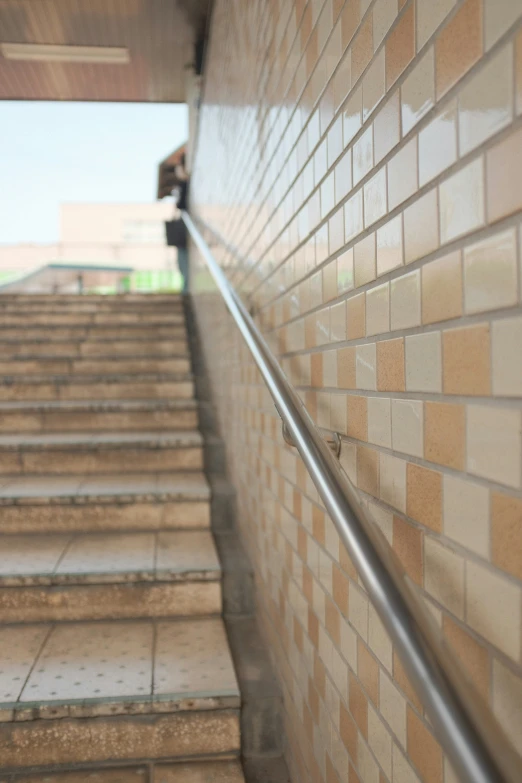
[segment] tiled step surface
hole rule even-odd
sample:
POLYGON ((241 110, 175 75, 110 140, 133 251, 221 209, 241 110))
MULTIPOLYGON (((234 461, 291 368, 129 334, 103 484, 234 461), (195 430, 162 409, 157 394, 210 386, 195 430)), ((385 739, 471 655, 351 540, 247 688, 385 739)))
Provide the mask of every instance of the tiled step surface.
POLYGON ((12 626, 0 629, 0 713, 5 722, 0 724, 0 756, 4 768, 53 763, 57 755, 67 764, 72 756, 77 763, 125 759, 158 759, 197 753, 239 752, 238 708, 240 699, 238 687, 222 621, 218 619, 193 619, 188 620, 12 626))
POLYGON ((210 491, 204 475, 194 471, 189 473, 142 473, 110 474, 99 476, 70 475, 5 477, 0 480, 0 534, 44 533, 194 529, 209 527, 209 510, 210 491))
POLYGON ((199 431, 182 431, 146 432, 41 433, 31 434, 10 434, 0 435, 0 475, 33 474, 80 474, 84 475, 134 471, 146 473, 171 470, 201 470, 203 463, 202 438, 199 431))
POLYGON ((71 376, 20 376, 6 380, 0 386, 0 401, 49 400, 133 399, 176 398, 193 398, 194 388, 192 378, 188 373, 151 373, 141 374, 98 375, 94 376, 83 375, 71 376))
POLYGON ((206 615, 219 614, 221 610, 221 571, 211 532, 203 530, 154 533, 42 536, 43 535, 0 536, 0 622, 17 622, 60 621, 206 615))
POLYGON ((193 399, 175 399, 127 400, 45 401, 36 402, 26 401, 0 402, 0 433, 55 432, 113 431, 122 430, 133 431, 150 430, 193 429, 197 427, 198 420, 196 403, 193 399))
MULTIPOLYGON (((48 312, 44 311, 36 311, 28 308, 24 310, 7 312, 0 312, 0 328, 6 326, 59 326, 63 325, 86 326, 140 325, 145 316, 141 313, 132 311, 124 312, 97 312, 93 313, 71 312, 60 313, 55 311, 48 312)), ((185 321, 182 313, 170 312, 158 313, 154 312, 146 314, 147 325, 150 327, 155 325, 168 326, 180 325, 185 321)))
POLYGON ((16 774, 4 776, 0 773, 0 783, 245 783, 240 761, 216 759, 204 761, 185 763, 181 762, 170 764, 155 764, 151 770, 148 766, 141 766, 80 770, 74 770, 66 772, 46 773, 44 780, 40 775, 22 775, 16 774))
POLYGON ((116 340, 163 339, 175 339, 186 336, 184 323, 161 326, 148 324, 147 319, 142 323, 129 324, 116 326, 96 325, 51 325, 46 322, 37 326, 31 324, 12 326, 0 325, 0 341, 47 340, 51 342, 58 340, 91 340, 95 341, 116 340))
POLYGON ((42 375, 79 375, 153 373, 186 373, 190 371, 189 359, 185 356, 142 356, 124 357, 116 355, 108 357, 90 357, 74 358, 50 356, 40 357, 19 357, 9 360, 0 358, 0 376, 10 376, 31 374, 42 375))
POLYGON ((47 356, 51 354, 55 356, 62 356, 70 358, 87 357, 97 357, 104 358, 116 356, 146 356, 155 355, 159 356, 186 355, 188 351, 186 339, 181 335, 178 339, 166 339, 156 340, 144 339, 110 340, 78 339, 17 341, 13 340, 7 340, 0 341, 0 357, 5 358, 47 356))

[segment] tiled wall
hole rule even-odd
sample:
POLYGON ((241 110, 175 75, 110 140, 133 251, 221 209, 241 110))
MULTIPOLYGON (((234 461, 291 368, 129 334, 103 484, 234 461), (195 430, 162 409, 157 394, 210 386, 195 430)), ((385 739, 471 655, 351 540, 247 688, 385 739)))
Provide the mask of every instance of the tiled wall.
MULTIPOLYGON (((521 259, 522 225, 522 4, 515 0, 216 0, 193 182, 193 209, 228 245, 212 244, 234 287, 254 306, 257 320, 318 425, 342 434, 341 461, 445 635, 513 742, 522 750, 522 358, 521 259)), ((289 762, 293 781, 392 783, 455 781, 416 696, 351 563, 296 453, 284 444, 274 406, 237 331, 193 249, 195 302, 239 501, 239 524, 256 572, 260 616, 276 662, 284 692, 289 762)))

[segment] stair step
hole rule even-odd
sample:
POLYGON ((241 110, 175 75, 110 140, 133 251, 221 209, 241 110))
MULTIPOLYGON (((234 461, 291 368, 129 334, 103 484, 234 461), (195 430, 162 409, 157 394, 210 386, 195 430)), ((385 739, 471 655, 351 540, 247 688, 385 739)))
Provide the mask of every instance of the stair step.
POLYGON ((203 474, 197 472, 145 474, 141 472, 87 477, 80 475, 24 476, 0 480, 0 533, 8 534, 137 531, 149 531, 208 528, 210 523, 209 487, 203 474))
POLYGON ((93 325, 89 326, 83 325, 52 326, 47 323, 37 327, 29 325, 18 327, 0 326, 0 345, 3 341, 16 340, 46 340, 50 341, 67 339, 78 340, 90 340, 97 341, 110 340, 169 339, 182 337, 186 335, 184 323, 165 326, 152 325, 145 323, 140 324, 115 326, 93 325))
POLYGON ((208 530, 121 534, 0 536, 0 623, 17 623, 120 619, 219 614, 221 610, 220 566, 212 536, 208 530))
POLYGON ((97 768, 50 773, 46 770, 44 778, 40 773, 35 774, 16 774, 8 778, 0 777, 0 783, 245 783, 240 761, 216 759, 205 761, 179 762, 171 764, 158 763, 151 771, 147 766, 97 768))
POLYGON ((14 432, 19 434, 29 432, 111 431, 121 430, 134 431, 149 430, 196 429, 198 422, 197 405, 193 399, 182 399, 122 400, 105 400, 30 402, 0 402, 0 433, 14 432))
POLYGON ((0 726, 0 756, 4 769, 59 763, 65 764, 147 759, 154 760, 202 754, 239 753, 239 692, 223 623, 217 618, 194 620, 82 623, 51 625, 6 626, 0 629, 0 714, 4 721, 0 726))
POLYGON ((85 313, 79 312, 60 313, 55 311, 45 312, 39 312, 28 308, 17 311, 7 312, 0 311, 0 327, 7 326, 33 326, 37 325, 48 326, 56 325, 89 326, 135 325, 140 326, 144 324, 149 327, 154 325, 163 326, 184 324, 184 316, 182 312, 170 311, 162 313, 153 312, 144 314, 131 310, 127 312, 116 312, 111 310, 104 312, 85 313))
POLYGON ((36 357, 20 357, 10 360, 0 359, 0 376, 11 376, 31 374, 44 375, 91 375, 109 373, 115 374, 172 373, 185 373, 190 371, 190 359, 186 356, 157 357, 153 354, 148 356, 123 357, 119 356, 103 357, 85 357, 77 358, 49 356, 36 357))
POLYGON ((123 399, 178 398, 193 398, 194 389, 191 375, 187 373, 157 373, 129 374, 122 373, 117 375, 22 376, 6 380, 0 386, 0 400, 79 400, 102 399, 112 400, 123 399))
POLYGON ((197 431, 165 432, 129 432, 57 433, 15 434, 0 435, 0 475, 38 474, 104 474, 108 471, 115 472, 141 471, 147 473, 163 470, 200 470, 203 466, 202 437, 197 431))
POLYGON ((169 356, 173 355, 184 356, 188 355, 188 347, 185 338, 173 339, 152 340, 148 339, 134 340, 108 340, 104 341, 84 340, 69 340, 9 341, 0 342, 0 356, 2 360, 20 357, 45 357, 49 355, 72 358, 89 357, 106 358, 116 356, 169 356))

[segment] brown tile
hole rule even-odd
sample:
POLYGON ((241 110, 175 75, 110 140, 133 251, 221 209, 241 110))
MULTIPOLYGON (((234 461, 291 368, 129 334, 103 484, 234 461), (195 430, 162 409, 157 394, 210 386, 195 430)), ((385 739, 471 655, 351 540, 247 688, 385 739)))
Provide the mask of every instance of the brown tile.
POLYGON ((301 559, 305 562, 307 561, 307 534, 305 529, 299 526, 298 531, 298 538, 297 543, 298 553, 301 559))
POLYGON ((405 391, 404 341, 403 337, 395 339, 377 342, 376 350, 377 362, 377 390, 382 391, 405 391))
POLYGON ((302 589, 306 599, 309 604, 311 604, 313 597, 313 578, 311 572, 307 568, 303 568, 302 575, 302 589))
POLYGON ((311 386, 321 388, 323 387, 323 353, 315 353, 311 355, 311 386))
POLYGON ((348 2, 344 4, 340 17, 341 31, 341 45, 344 50, 346 48, 352 39, 360 21, 360 8, 359 3, 348 2))
POLYGON ((491 393, 490 350, 490 331, 489 324, 479 324, 475 326, 443 331, 443 388, 445 394, 472 395, 486 396, 491 393))
POLYGON ((426 401, 424 408, 424 456, 426 460, 430 461, 460 470, 464 470, 465 460, 465 405, 440 403, 426 401))
POLYGON ((319 705, 320 705, 318 693, 313 684, 313 680, 310 676, 308 679, 308 701, 310 710, 315 724, 318 725, 319 719, 319 705))
POLYGON ((334 599, 341 612, 346 617, 348 613, 348 603, 349 581, 341 569, 335 564, 332 565, 332 590, 334 599))
POLYGON ((493 222, 522 209, 522 188, 520 184, 522 180, 522 129, 519 129, 488 151, 486 159, 487 214, 489 222, 493 222))
MULTIPOLYGON (((337 365, 338 387, 342 389, 352 389, 356 388, 356 352, 354 347, 341 348, 337 353, 337 365)), ((363 301, 364 303, 364 295, 362 295, 363 301)))
POLYGON ((422 586, 423 578, 422 539, 422 534, 420 530, 395 515, 393 521, 393 549, 397 555, 409 577, 417 584, 422 586))
POLYGON ((392 85, 401 74, 413 58, 415 53, 415 32, 414 3, 410 3, 399 22, 388 37, 385 44, 386 56, 386 85, 387 89, 392 85))
POLYGON ((326 751, 325 756, 325 764, 326 778, 325 783, 340 783, 339 778, 332 763, 328 754, 326 751))
POLYGON ((377 662, 360 638, 358 638, 357 659, 357 674, 366 692, 376 707, 379 705, 379 667, 377 662))
POLYGON ((422 320, 424 324, 432 323, 462 316, 462 268, 460 251, 457 251, 427 264, 422 269, 422 320))
POLYGON ((444 634, 460 660, 463 667, 480 694, 489 702, 490 677, 489 672, 489 657, 487 649, 474 640, 465 630, 458 625, 448 616, 443 615, 443 630, 444 634))
POLYGON ((354 763, 357 763, 357 756, 358 734, 357 725, 351 715, 341 702, 339 710, 339 730, 342 741, 350 757, 354 763))
POLYGON ((359 489, 375 497, 379 497, 379 454, 376 450, 357 445, 357 484, 359 489))
POLYGON ((428 729, 411 707, 407 707, 407 749, 409 757, 421 774, 421 779, 426 783, 442 783, 443 767, 443 759, 442 752, 440 747, 428 729))
POLYGON ((303 630, 298 620, 294 616, 293 627, 293 631, 294 641, 298 649, 302 654, 303 650, 303 630))
POLYGON ((314 684, 319 694, 323 700, 325 699, 326 679, 325 671, 324 666, 320 658, 316 654, 314 657, 314 684))
POLYGON ((336 606, 328 596, 325 596, 325 626, 327 631, 334 642, 338 647, 340 644, 340 614, 336 606))
POLYGON ((347 395, 347 432, 348 436, 362 441, 368 441, 368 435, 367 398, 362 396, 354 395, 347 395))
POLYGON ((326 545, 325 544, 325 515, 323 510, 318 507, 314 505, 312 508, 312 514, 313 536, 316 541, 322 546, 326 545))
POLYGON ((371 60, 373 55, 373 29, 372 16, 370 13, 361 26, 352 44, 351 62, 352 80, 352 86, 357 81, 371 60))
POLYGON ((350 711, 358 727, 366 740, 368 737, 368 700, 363 690, 354 675, 350 671, 349 676, 349 705, 350 711))
POLYGON ((416 708, 417 710, 422 711, 422 703, 406 674, 404 667, 396 651, 394 649, 393 656, 393 676, 395 681, 410 701, 416 708))
POLYGON ((408 463, 407 468, 407 515, 436 532, 442 532, 442 477, 439 472, 427 469, 416 464, 408 463))
POLYGON ((492 521, 492 557, 494 565, 522 580, 522 499, 508 496, 495 492, 492 495, 492 505, 491 509, 492 521))
POLYGON ((482 5, 481 0, 467 0, 442 30, 436 42, 436 81, 437 97, 441 96, 461 78, 482 55, 482 5))
MULTIPOLYGON (((365 336, 366 323, 365 302, 365 294, 363 293, 347 299, 347 336, 348 340, 360 339, 365 336)), ((344 387, 347 388, 355 388, 353 387, 344 387)))

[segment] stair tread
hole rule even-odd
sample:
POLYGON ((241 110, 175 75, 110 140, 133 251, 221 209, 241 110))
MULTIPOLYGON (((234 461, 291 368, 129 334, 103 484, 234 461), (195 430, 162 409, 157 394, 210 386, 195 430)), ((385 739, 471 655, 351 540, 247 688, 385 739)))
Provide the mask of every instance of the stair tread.
MULTIPOLYGON (((191 620, 95 622, 0 627, 0 711, 34 709, 31 717, 37 717, 40 709, 47 709, 47 717, 53 717, 48 708, 70 707, 65 713, 75 717, 115 714, 108 706, 122 704, 128 714, 132 704, 139 714, 216 707, 216 700, 223 706, 239 706, 239 690, 223 623, 220 618, 198 619, 191 620)), ((55 716, 62 718, 64 713, 61 709, 55 716)))
POLYGON ((103 499, 116 500, 122 497, 153 499, 166 497, 179 500, 198 501, 208 501, 210 497, 210 489, 203 473, 194 471, 190 472, 135 474, 131 473, 96 476, 74 475, 47 475, 11 477, 2 477, 0 485, 0 504, 47 502, 87 502, 94 499, 103 499))
POLYGON ((203 443, 201 433, 194 430, 181 430, 177 431, 141 431, 135 432, 129 431, 101 432, 59 432, 0 434, 0 450, 48 450, 96 448, 140 447, 159 448, 163 447, 180 448, 201 447, 203 443))
POLYGON ((0 413, 24 412, 49 411, 58 412, 63 411, 69 413, 83 411, 135 411, 197 409, 197 403, 195 399, 189 398, 155 398, 151 399, 113 399, 63 400, 57 401, 53 400, 31 401, 20 400, 0 401, 0 413))
POLYGON ((61 535, 17 535, 0 537, 0 586, 15 586, 105 583, 147 581, 177 581, 193 579, 220 579, 221 569, 211 532, 207 530, 188 531, 165 531, 146 533, 112 533, 61 535))

